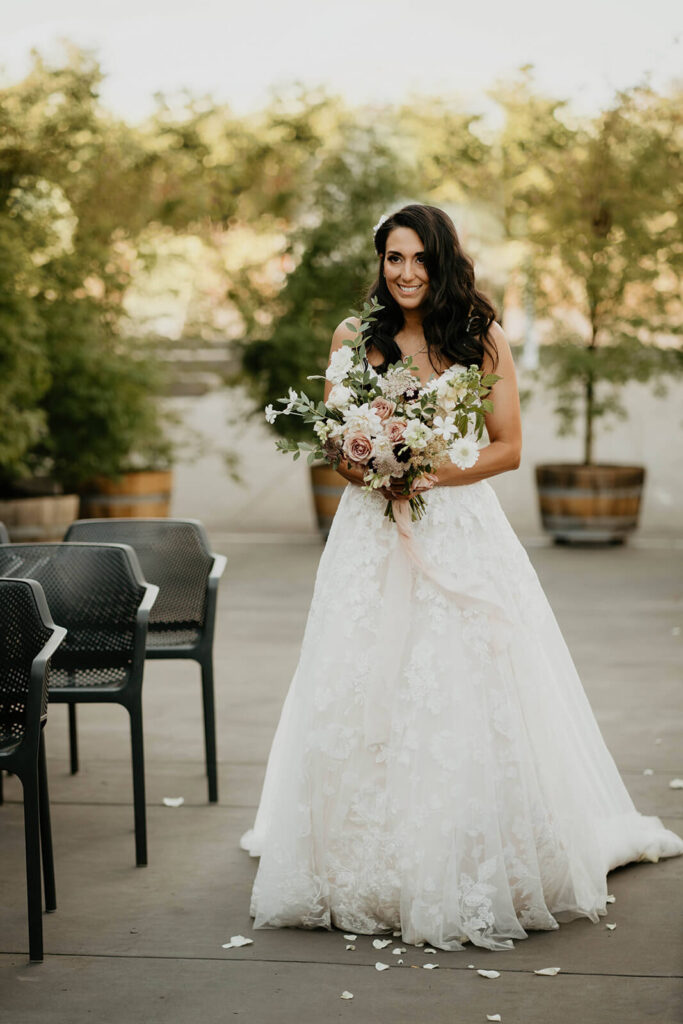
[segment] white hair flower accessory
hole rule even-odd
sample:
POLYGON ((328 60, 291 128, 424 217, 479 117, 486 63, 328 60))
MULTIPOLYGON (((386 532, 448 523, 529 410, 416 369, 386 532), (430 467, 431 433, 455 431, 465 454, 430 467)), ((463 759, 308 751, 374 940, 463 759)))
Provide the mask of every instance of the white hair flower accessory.
POLYGON ((375 238, 377 233, 382 225, 388 218, 389 215, 384 214, 380 216, 380 217, 377 223, 373 227, 373 238, 375 238))

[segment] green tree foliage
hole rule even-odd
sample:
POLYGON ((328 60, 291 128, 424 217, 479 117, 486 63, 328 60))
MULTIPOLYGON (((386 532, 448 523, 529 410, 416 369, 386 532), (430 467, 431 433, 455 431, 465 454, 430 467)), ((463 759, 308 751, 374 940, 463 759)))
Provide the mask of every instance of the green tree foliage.
MULTIPOLYGON (((612 107, 589 121, 571 127, 557 145, 544 150, 543 177, 521 189, 518 200, 525 213, 539 311, 553 323, 553 344, 543 348, 540 376, 556 391, 560 433, 572 433, 582 411, 584 463, 592 463, 596 420, 609 415, 627 416, 621 389, 630 380, 653 383, 660 391, 668 378, 683 371, 680 346, 674 343, 683 330, 680 275, 683 252, 680 241, 683 213, 681 190, 681 96, 662 97, 643 86, 619 93, 612 107)), ((537 123, 543 133, 542 116, 537 123)))
MULTIPOLYGON (((371 124, 361 125, 349 123, 340 133, 338 146, 310 166, 297 227, 289 235, 287 254, 294 265, 281 290, 270 298, 251 284, 247 276, 235 283, 231 295, 245 317, 247 339, 241 347, 242 368, 240 379, 246 382, 259 410, 288 392, 289 387, 305 391, 314 399, 322 398, 323 382, 306 380, 309 375, 324 373, 333 330, 354 303, 360 304, 377 267, 371 228, 386 208, 398 201, 405 182, 405 168, 395 146, 371 124)), ((274 428, 289 436, 307 436, 306 426, 293 418, 279 417, 274 428)))

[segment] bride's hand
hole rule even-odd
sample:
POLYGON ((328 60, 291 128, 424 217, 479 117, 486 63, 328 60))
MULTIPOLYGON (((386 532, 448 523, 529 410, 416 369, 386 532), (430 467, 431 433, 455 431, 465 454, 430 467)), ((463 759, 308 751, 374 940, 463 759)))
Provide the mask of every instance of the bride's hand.
POLYGON ((438 477, 434 474, 425 474, 413 481, 408 494, 404 493, 405 484, 399 480, 388 486, 379 489, 380 493, 388 500, 408 501, 411 497, 433 488, 438 482, 438 477))

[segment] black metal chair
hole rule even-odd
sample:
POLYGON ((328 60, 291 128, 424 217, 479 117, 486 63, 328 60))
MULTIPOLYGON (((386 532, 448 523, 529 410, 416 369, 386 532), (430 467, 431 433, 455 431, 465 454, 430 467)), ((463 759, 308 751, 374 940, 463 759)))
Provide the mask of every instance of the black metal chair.
POLYGON ((159 588, 144 579, 135 552, 129 546, 120 544, 54 543, 0 545, 0 577, 28 577, 41 583, 53 617, 69 631, 66 640, 53 659, 50 677, 50 703, 117 703, 127 709, 130 719, 135 830, 136 864, 143 867, 147 862, 144 761, 142 721, 142 687, 148 618, 159 588))
MULTIPOLYGON (((209 802, 218 801, 213 651, 218 585, 226 564, 225 556, 212 553, 204 526, 199 520, 159 518, 82 519, 72 523, 65 536, 66 541, 115 542, 129 544, 137 553, 145 578, 159 586, 159 596, 150 615, 146 657, 150 659, 190 659, 198 662, 201 670, 206 768, 209 802)), ((71 735, 74 764, 77 768, 75 724, 71 735)))
POLYGON ((56 910, 56 898, 43 727, 46 720, 51 659, 67 632, 53 623, 41 585, 30 579, 0 579, 0 770, 9 770, 21 780, 23 792, 29 942, 30 961, 43 960, 41 873, 41 847, 46 911, 56 910))
POLYGON ((0 544, 4 544, 9 543, 9 535, 4 523, 0 520, 0 544))

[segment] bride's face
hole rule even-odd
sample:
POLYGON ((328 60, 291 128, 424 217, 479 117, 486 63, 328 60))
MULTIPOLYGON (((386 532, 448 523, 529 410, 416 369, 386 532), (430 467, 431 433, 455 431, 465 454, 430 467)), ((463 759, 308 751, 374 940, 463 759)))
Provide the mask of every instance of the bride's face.
POLYGON ((383 260, 383 272, 390 293, 397 303, 405 310, 416 310, 425 299, 429 285, 429 278, 424 262, 423 244, 417 233, 412 228, 396 227, 387 236, 386 249, 383 260))

